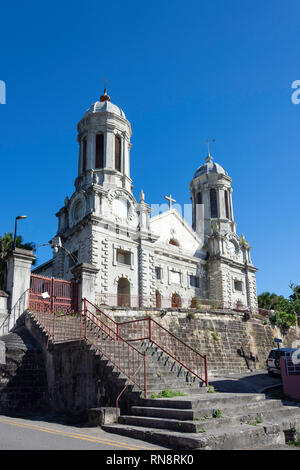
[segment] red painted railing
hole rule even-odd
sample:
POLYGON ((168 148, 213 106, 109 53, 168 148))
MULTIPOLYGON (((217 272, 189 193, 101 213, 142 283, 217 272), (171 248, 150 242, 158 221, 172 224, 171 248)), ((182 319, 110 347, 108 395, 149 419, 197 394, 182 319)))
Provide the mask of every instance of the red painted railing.
POLYGON ((81 340, 82 321, 81 313, 57 313, 45 310, 46 311, 35 311, 35 308, 29 307, 31 314, 35 317, 38 322, 47 333, 48 337, 48 343, 50 339, 54 343, 68 341, 81 340))
POLYGON ((46 310, 39 312, 29 306, 29 309, 41 326, 47 333, 50 340, 55 343, 73 340, 85 341, 92 345, 135 385, 147 396, 146 359, 145 354, 140 352, 131 344, 119 336, 118 331, 118 324, 101 310, 86 299, 83 302, 84 308, 80 314, 74 313, 60 314, 46 310))
POLYGON ((149 340, 167 354, 185 369, 208 386, 207 356, 198 352, 150 317, 142 319, 119 323, 114 320, 85 298, 83 302, 84 308, 81 314, 73 313, 59 314, 48 308, 37 311, 34 304, 29 308, 48 333, 48 337, 54 342, 80 339, 80 341, 84 340, 91 344, 97 349, 111 362, 134 384, 147 395, 146 360, 146 356, 132 345, 131 341, 149 340))
POLYGON ((117 323, 109 317, 97 307, 84 298, 84 308, 83 312, 84 320, 84 339, 91 344, 97 349, 111 362, 133 383, 141 390, 145 392, 145 399, 147 396, 146 358, 145 353, 142 353, 126 340, 119 336, 117 323))
POLYGON ((201 354, 177 337, 172 333, 150 317, 142 319, 119 323, 118 326, 119 335, 128 341, 134 341, 149 340, 167 354, 184 368, 208 386, 207 356, 201 354))

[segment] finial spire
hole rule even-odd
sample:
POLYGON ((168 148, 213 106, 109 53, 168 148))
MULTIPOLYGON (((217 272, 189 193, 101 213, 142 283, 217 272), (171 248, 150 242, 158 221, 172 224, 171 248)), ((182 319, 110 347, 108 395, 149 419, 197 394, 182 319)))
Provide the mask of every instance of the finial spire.
POLYGON ((100 102, 109 101, 110 101, 110 97, 111 96, 107 95, 107 91, 106 86, 108 82, 105 78, 103 79, 105 83, 104 93, 100 98, 100 102))
POLYGON ((217 140, 213 139, 211 141, 209 140, 206 141, 208 148, 208 152, 206 160, 206 162, 210 162, 214 159, 213 158, 210 153, 210 143, 213 143, 217 140))

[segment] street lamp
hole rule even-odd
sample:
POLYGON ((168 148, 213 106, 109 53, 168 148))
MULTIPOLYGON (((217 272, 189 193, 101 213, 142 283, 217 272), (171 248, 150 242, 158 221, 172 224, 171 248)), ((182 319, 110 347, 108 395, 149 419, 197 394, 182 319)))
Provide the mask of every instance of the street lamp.
POLYGON ((15 220, 15 230, 14 235, 13 250, 16 248, 16 244, 17 230, 17 221, 21 219, 25 219, 28 217, 25 215, 21 216, 17 216, 15 220))

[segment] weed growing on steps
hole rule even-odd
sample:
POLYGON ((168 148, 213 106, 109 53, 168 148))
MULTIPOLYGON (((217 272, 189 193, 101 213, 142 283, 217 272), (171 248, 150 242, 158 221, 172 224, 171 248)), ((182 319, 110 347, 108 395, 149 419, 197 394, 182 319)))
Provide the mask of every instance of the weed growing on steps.
POLYGON ((289 445, 297 447, 300 447, 300 433, 299 428, 295 427, 293 428, 294 434, 294 439, 292 440, 290 440, 286 443, 289 445))
POLYGON ((256 416, 256 417, 254 421, 251 421, 247 422, 248 425, 255 426, 258 424, 264 423, 263 422, 263 418, 260 416, 256 416))
POLYGON ((198 421, 210 419, 210 417, 208 415, 204 415, 200 417, 196 417, 195 420, 199 420, 198 421))
POLYGON ((218 393, 218 391, 213 387, 215 386, 211 386, 211 384, 208 388, 207 393, 218 393))
POLYGON ((213 415, 212 413, 213 418, 222 418, 224 417, 223 414, 222 410, 218 409, 214 409, 216 410, 213 410, 213 415))
POLYGON ((178 396, 186 396, 186 394, 178 391, 174 391, 166 389, 159 392, 158 396, 157 394, 153 394, 152 393, 151 398, 155 399, 156 398, 170 398, 178 396))

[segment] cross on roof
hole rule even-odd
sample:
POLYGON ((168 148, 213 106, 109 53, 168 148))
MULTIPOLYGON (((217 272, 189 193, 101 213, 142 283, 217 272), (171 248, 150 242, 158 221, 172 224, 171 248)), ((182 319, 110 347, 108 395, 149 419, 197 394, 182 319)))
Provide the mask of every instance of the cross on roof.
POLYGON ((214 139, 210 140, 212 141, 208 140, 206 142, 208 146, 208 155, 210 155, 210 143, 213 143, 217 140, 214 139))
POLYGON ((169 209, 173 208, 172 207, 172 202, 176 202, 176 200, 172 198, 171 193, 169 196, 165 196, 163 197, 169 201, 169 209))
POLYGON ((107 89, 107 85, 108 81, 106 78, 103 78, 103 79, 105 83, 105 91, 107 89))

